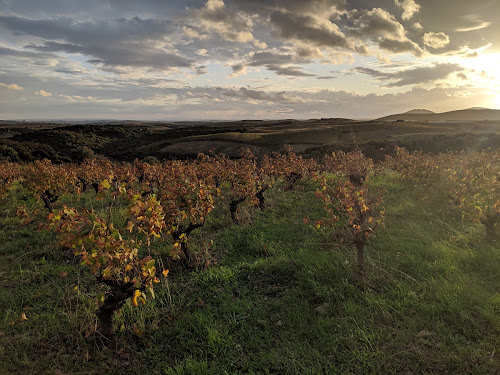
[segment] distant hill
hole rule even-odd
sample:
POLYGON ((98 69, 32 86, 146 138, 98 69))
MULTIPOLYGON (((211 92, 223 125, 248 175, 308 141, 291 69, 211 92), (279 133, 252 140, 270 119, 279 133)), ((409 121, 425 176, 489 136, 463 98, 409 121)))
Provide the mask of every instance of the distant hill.
POLYGON ((390 115, 377 119, 381 121, 395 121, 399 120, 410 121, 500 121, 500 110, 496 110, 483 108, 470 108, 470 109, 450 111, 449 112, 437 113, 422 109, 416 109, 400 114, 390 115))
POLYGON ((435 114, 435 112, 429 110, 423 109, 415 109, 408 111, 403 114, 435 114))

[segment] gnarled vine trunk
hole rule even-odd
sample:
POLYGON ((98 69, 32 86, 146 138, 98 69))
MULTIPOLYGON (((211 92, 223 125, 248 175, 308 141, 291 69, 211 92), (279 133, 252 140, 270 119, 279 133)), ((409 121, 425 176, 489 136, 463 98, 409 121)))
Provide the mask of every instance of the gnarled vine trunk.
POLYGON ((190 223, 185 230, 182 226, 178 226, 177 230, 172 233, 172 237, 174 241, 178 241, 181 247, 181 251, 185 257, 188 264, 191 264, 192 260, 193 260, 187 243, 187 238, 193 230, 203 226, 204 222, 200 223, 190 223), (182 240, 181 237, 182 234, 185 234, 186 240, 182 240))
POLYGON ((237 214, 238 205, 245 201, 247 199, 245 198, 240 198, 230 202, 230 212, 231 218, 235 224, 239 224, 239 221, 236 214, 237 214))
POLYGON ((366 273, 365 266, 365 260, 364 245, 360 245, 359 243, 356 243, 357 257, 357 262, 358 272, 359 276, 363 278, 364 277, 366 273))
POLYGON ((42 201, 43 199, 44 205, 51 214, 53 211, 52 203, 54 203, 58 198, 59 197, 54 194, 53 194, 48 190, 44 191, 41 196, 42 201))
POLYGON ((494 241, 498 240, 498 235, 496 226, 497 226, 500 221, 500 214, 496 213, 495 214, 487 216, 483 221, 482 219, 482 223, 485 227, 486 233, 486 239, 489 241, 494 241))
POLYGON ((112 339, 114 334, 113 319, 114 312, 121 308, 127 299, 133 296, 135 288, 133 283, 120 284, 111 282, 106 280, 99 280, 112 287, 105 295, 103 303, 96 311, 96 315, 98 319, 98 331, 102 336, 108 340, 112 339))
POLYGON ((263 210, 265 207, 265 198, 263 194, 267 189, 267 187, 264 187, 260 189, 255 195, 258 199, 259 200, 258 207, 259 209, 263 210))

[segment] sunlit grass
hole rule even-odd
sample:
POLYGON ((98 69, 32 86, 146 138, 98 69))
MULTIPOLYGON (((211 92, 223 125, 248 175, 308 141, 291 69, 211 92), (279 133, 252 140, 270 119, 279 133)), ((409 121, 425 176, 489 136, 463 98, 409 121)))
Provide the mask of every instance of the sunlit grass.
MULTIPOLYGON (((301 221, 306 214, 312 221, 322 215, 321 203, 314 196, 315 182, 302 182, 293 190, 284 192, 276 188, 266 191, 268 206, 263 212, 250 206, 242 207, 243 225, 232 226, 227 207, 219 206, 202 229, 193 232, 192 251, 202 251, 204 241, 214 240, 212 265, 208 268, 189 271, 175 268, 155 289, 156 299, 139 308, 126 304, 114 318, 117 331, 115 343, 106 347, 94 336, 96 299, 103 290, 69 253, 60 249, 51 233, 36 232, 37 223, 22 225, 15 216, 16 206, 21 202, 41 208, 38 220, 43 220, 43 207, 21 191, 15 191, 15 198, 2 203, 0 210, 0 304, 2 315, 0 326, 0 367, 5 374, 34 373, 68 373, 231 374, 245 373, 314 374, 336 373, 369 374, 493 374, 500 371, 500 296, 500 254, 495 243, 485 243, 482 226, 464 222, 448 204, 417 187, 409 186, 395 172, 371 179, 370 185, 388 189, 384 201, 387 214, 386 226, 379 231, 367 249, 368 278, 364 286, 355 281, 355 254, 349 246, 339 246, 332 230, 318 231, 301 221)), ((92 198, 93 191, 82 196, 81 205, 92 198)), ((105 202, 95 206, 96 210, 105 210, 105 202)), ((114 220, 121 221, 124 215, 118 211, 114 220)), ((78 203, 74 197, 63 199, 68 203, 78 203)))

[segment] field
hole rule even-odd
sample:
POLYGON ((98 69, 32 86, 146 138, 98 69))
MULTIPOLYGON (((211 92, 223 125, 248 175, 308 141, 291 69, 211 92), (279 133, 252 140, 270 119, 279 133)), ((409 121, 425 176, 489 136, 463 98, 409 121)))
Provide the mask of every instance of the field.
MULTIPOLYGON (((487 237, 484 225, 474 218, 478 210, 453 200, 464 193, 454 185, 449 197, 443 194, 443 183, 455 182, 453 170, 441 169, 449 178, 437 182, 422 166, 445 160, 457 171, 477 174, 472 163, 483 162, 486 181, 496 181, 498 151, 494 154, 449 154, 437 159, 401 153, 392 165, 374 169, 356 154, 329 159, 336 168, 319 173, 334 186, 352 171, 368 170, 354 190, 384 191, 382 205, 386 221, 367 242, 365 272, 360 275, 351 241, 342 239, 346 226, 317 224, 325 215, 320 193, 329 189, 320 178, 305 177, 290 185, 282 173, 265 192, 265 209, 259 210, 248 200, 239 205, 237 225, 231 218, 226 202, 235 193, 253 195, 235 185, 247 186, 250 180, 236 181, 218 197, 203 226, 189 235, 191 265, 168 256, 172 245, 153 238, 149 251, 155 255, 157 270, 169 268, 168 277, 161 275, 154 287, 155 297, 143 304, 129 298, 114 316, 115 333, 110 341, 98 333, 95 313, 108 287, 99 282, 72 251, 59 245, 54 232, 36 229, 48 216, 37 194, 54 181, 29 183, 29 179, 13 179, 0 207, 0 282, 1 286, 0 367, 3 374, 244 374, 500 374, 500 256, 497 237, 487 237), (21 205, 29 212, 28 217, 18 210, 21 205), (345 169, 344 160, 356 160, 345 169)), ((111 186, 102 180, 96 196, 94 190, 64 194, 54 203, 55 212, 62 207, 92 206, 95 213, 119 224, 127 220, 127 202, 111 204, 111 186)), ((476 183, 480 193, 473 205, 488 211, 499 193, 476 183)), ((271 163, 274 172, 277 165, 303 169, 303 162, 292 155, 271 163)), ((236 161, 222 161, 243 170, 253 158, 236 161)), ((39 165, 37 170, 53 171, 57 167, 39 165)))
POLYGON ((382 160, 384 155, 392 153, 396 146, 404 147, 412 151, 439 152, 496 147, 500 144, 499 121, 436 122, 422 121, 357 121, 346 119, 314 119, 306 120, 246 121, 201 123, 193 122, 148 123, 132 122, 99 123, 79 125, 40 123, 0 123, 0 155, 13 161, 30 161, 46 157, 55 162, 78 162, 88 155, 103 155, 114 159, 131 161, 151 156, 161 160, 168 158, 194 158, 200 152, 207 153, 211 150, 239 158, 241 147, 250 148, 254 154, 259 155, 283 149, 283 144, 291 144, 296 151, 307 156, 318 156, 330 151, 341 149, 347 151, 359 148, 368 156, 382 160))

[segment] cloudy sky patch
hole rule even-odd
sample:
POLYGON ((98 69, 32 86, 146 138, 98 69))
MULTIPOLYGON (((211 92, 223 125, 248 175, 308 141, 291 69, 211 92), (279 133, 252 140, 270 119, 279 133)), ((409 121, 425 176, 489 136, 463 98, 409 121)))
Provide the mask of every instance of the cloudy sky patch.
POLYGON ((0 0, 0 109, 3 118, 80 118, 84 117, 170 120, 291 117, 342 117, 365 118, 413 108, 426 108, 437 111, 475 106, 492 107, 500 104, 500 31, 499 26, 500 2, 487 0, 309 0, 190 0, 169 2, 160 0, 91 0, 83 2, 78 0, 0 0))

